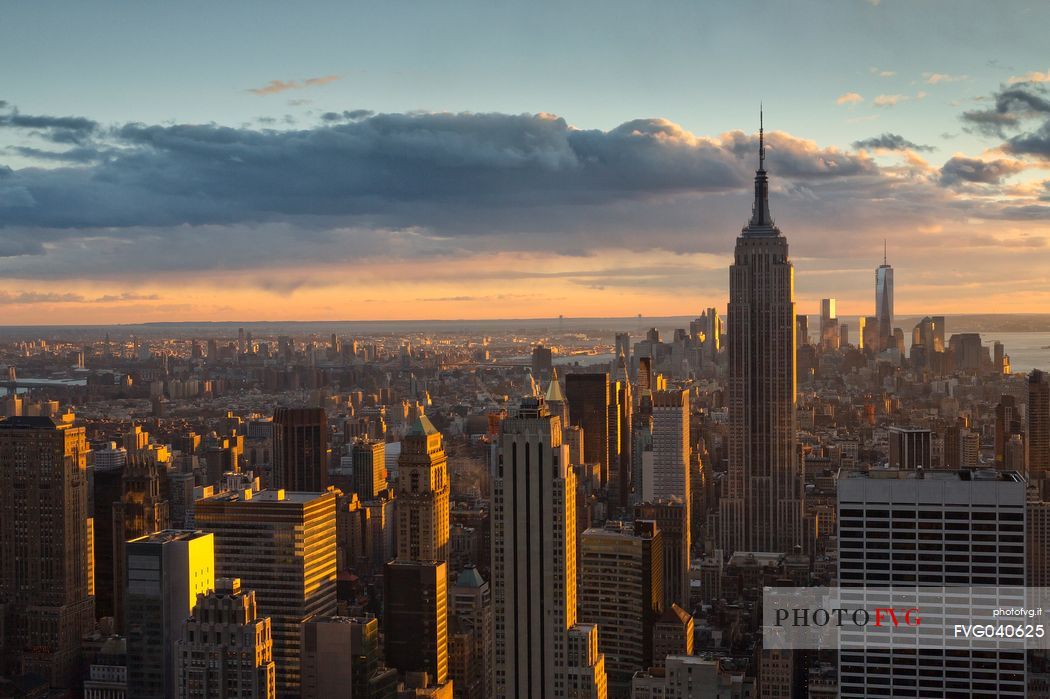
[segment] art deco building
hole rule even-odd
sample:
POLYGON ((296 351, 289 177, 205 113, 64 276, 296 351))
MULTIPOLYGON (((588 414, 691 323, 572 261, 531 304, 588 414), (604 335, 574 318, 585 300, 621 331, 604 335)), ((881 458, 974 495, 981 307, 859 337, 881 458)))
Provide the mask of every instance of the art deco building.
POLYGON ((0 421, 0 616, 1 675, 32 673, 45 677, 52 687, 73 688, 80 678, 80 638, 94 627, 93 601, 89 594, 88 489, 86 463, 88 449, 83 427, 74 427, 71 414, 58 419, 43 417, 11 417, 0 421))
POLYGON ((398 463, 397 516, 397 559, 404 561, 448 561, 449 533, 449 508, 450 484, 447 472, 447 462, 441 434, 425 415, 421 414, 403 438, 398 463))
POLYGON ((323 492, 328 484, 328 431, 325 411, 321 408, 289 407, 276 407, 273 418, 273 483, 275 488, 283 488, 290 491, 323 492))
POLYGON ((129 541, 126 546, 126 566, 125 615, 128 661, 128 695, 137 699, 169 699, 175 696, 177 681, 175 662, 177 642, 182 638, 183 622, 190 616, 200 594, 210 592, 214 587, 214 538, 210 533, 188 530, 163 530, 129 541))
POLYGON ((178 698, 183 699, 224 699, 231 696, 246 699, 272 699, 276 696, 275 665, 272 656, 271 621, 258 615, 254 591, 242 590, 239 578, 219 578, 212 593, 199 593, 193 615, 183 622, 183 638, 176 643, 178 698))
POLYGON ((492 566, 494 649, 494 696, 504 699, 531 697, 605 696, 604 658, 597 650, 597 632, 577 624, 576 476, 569 464, 568 449, 562 441, 562 426, 559 417, 550 415, 541 399, 525 398, 515 416, 504 420, 493 465, 492 566))
POLYGON ((300 683, 300 625, 313 615, 330 616, 336 612, 337 548, 336 541, 336 492, 290 492, 282 490, 245 491, 221 493, 197 502, 195 516, 197 527, 215 534, 216 571, 219 576, 240 578, 244 587, 255 592, 259 613, 271 618, 274 660, 277 668, 277 691, 279 695, 297 694, 300 683))
POLYGON ((760 130, 759 167, 755 179, 755 199, 751 218, 736 241, 734 264, 730 267, 728 400, 729 416, 729 460, 726 492, 720 507, 722 549, 729 551, 790 552, 801 542, 802 503, 797 441, 795 345, 796 322, 793 267, 788 256, 788 243, 770 216, 764 146, 760 130))

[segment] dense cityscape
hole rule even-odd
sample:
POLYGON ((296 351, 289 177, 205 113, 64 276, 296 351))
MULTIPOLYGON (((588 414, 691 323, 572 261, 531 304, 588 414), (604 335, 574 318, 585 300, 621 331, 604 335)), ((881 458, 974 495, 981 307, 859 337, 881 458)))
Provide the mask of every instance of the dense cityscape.
POLYGON ((871 316, 839 319, 833 297, 813 317, 797 311, 788 238, 773 222, 761 132, 752 212, 736 242, 726 314, 717 298, 681 328, 638 327, 645 319, 468 323, 375 325, 348 333, 292 324, 7 328, 0 348, 3 393, 0 425, 2 696, 100 699, 194 697, 464 697, 679 698, 692 697, 1047 696, 1050 679, 1044 652, 1022 651, 764 649, 762 591, 779 586, 920 585, 1046 585, 1050 574, 1050 381, 1041 370, 1013 371, 1007 348, 974 332, 948 332, 946 316, 931 315, 900 327, 889 254, 874 267, 871 316))

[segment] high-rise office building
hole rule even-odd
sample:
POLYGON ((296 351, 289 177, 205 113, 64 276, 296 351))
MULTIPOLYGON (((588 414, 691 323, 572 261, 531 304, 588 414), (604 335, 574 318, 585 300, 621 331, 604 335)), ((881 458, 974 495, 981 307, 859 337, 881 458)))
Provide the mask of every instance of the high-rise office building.
POLYGON ((170 527, 169 504, 162 494, 166 474, 165 467, 139 450, 131 453, 122 475, 122 494, 120 499, 111 505, 111 529, 112 540, 109 547, 113 568, 115 627, 118 632, 123 632, 125 607, 123 597, 126 586, 124 576, 126 568, 125 558, 126 542, 170 527))
POLYGON ((599 650, 605 656, 608 685, 613 696, 626 696, 629 692, 631 676, 637 671, 652 665, 652 631, 654 623, 662 611, 663 595, 663 551, 660 533, 654 521, 637 520, 633 523, 608 522, 605 527, 587 529, 579 539, 580 574, 584 584, 580 585, 578 616, 581 623, 596 624, 599 629, 599 650))
POLYGON ((126 563, 125 620, 128 660, 128 695, 137 699, 171 699, 177 695, 177 678, 175 664, 177 644, 183 638, 184 620, 191 615, 199 595, 208 593, 215 587, 214 538, 210 533, 190 530, 164 530, 134 539, 126 543, 126 563))
POLYGON ((362 501, 376 499, 387 487, 387 483, 385 463, 385 442, 364 437, 354 441, 351 447, 354 491, 362 501))
POLYGON ((837 349, 840 345, 840 334, 836 308, 836 299, 832 298, 825 298, 821 300, 821 311, 820 320, 821 340, 820 344, 822 349, 826 351, 837 349))
POLYGON ((328 484, 328 427, 324 408, 290 407, 276 407, 273 417, 273 484, 275 488, 299 492, 323 492, 328 484))
POLYGON ((661 557, 663 568, 661 578, 663 582, 662 607, 666 608, 675 603, 684 608, 690 608, 690 552, 691 538, 689 522, 689 508, 686 501, 679 498, 652 499, 638 504, 634 507, 634 519, 655 521, 660 532, 663 551, 661 557))
POLYGON ((689 464, 691 451, 689 440, 689 397, 685 390, 656 391, 652 396, 653 484, 653 496, 657 498, 679 498, 684 502, 689 502, 690 484, 689 464))
MULTIPOLYGON (((840 545, 838 582, 841 587, 987 586, 1025 586, 1025 483, 1019 474, 1006 471, 922 471, 886 469, 842 474, 838 481, 838 514, 840 545)), ((974 696, 1025 697, 1025 651, 916 647, 886 649, 853 644, 839 649, 841 698, 883 696, 974 696)))
POLYGON ((351 687, 348 694, 355 699, 395 699, 398 681, 396 669, 384 667, 379 640, 379 622, 374 616, 361 617, 318 617, 309 619, 303 626, 303 662, 320 664, 328 661, 332 657, 327 644, 322 643, 315 647, 311 645, 311 628, 313 628, 314 641, 333 636, 339 645, 339 661, 347 664, 351 672, 351 687), (345 631, 350 635, 349 651, 345 652, 342 636, 345 631))
POLYGON ((570 423, 582 428, 584 440, 584 462, 599 465, 600 481, 602 488, 608 487, 609 471, 609 420, 610 390, 609 377, 607 373, 589 373, 567 374, 565 381, 565 392, 568 404, 570 423))
POLYGON ((254 592, 242 589, 238 578, 218 578, 213 592, 199 594, 192 615, 184 621, 182 638, 176 642, 176 678, 178 690, 175 696, 181 699, 225 699, 229 697, 248 699, 273 699, 276 695, 276 672, 272 654, 271 620, 258 615, 254 592))
MULTIPOLYGON (((618 332, 615 336, 615 344, 613 358, 614 362, 619 362, 619 358, 623 357, 624 363, 627 367, 631 367, 631 349, 630 334, 626 332, 618 332)), ((629 374, 626 378, 616 377, 625 380, 630 380, 629 374)))
POLYGON ((809 329, 808 316, 804 314, 796 316, 796 342, 798 348, 809 344, 809 329))
POLYGON ((875 297, 875 315, 877 328, 878 344, 873 350, 877 351, 891 347, 895 344, 891 339, 893 335, 894 309, 894 274, 892 266, 890 266, 884 248, 884 262, 876 270, 875 297))
POLYGON ((735 259, 730 271, 728 408, 729 412, 729 460, 726 490, 720 505, 720 535, 724 551, 792 551, 801 541, 802 502, 797 441, 794 277, 786 240, 770 217, 767 179, 760 131, 760 158, 755 180, 755 199, 752 217, 736 242, 735 259))
POLYGON ((346 616, 311 617, 302 626, 301 686, 300 699, 350 699, 359 695, 355 693, 354 640, 359 631, 354 620, 346 616))
POLYGON ((1021 430, 1020 416, 1015 398, 1010 395, 1002 395, 995 409, 995 434, 994 455, 996 468, 1005 468, 1007 444, 1012 436, 1020 434, 1021 430))
POLYGON ((1030 373, 1028 380, 1027 430, 1028 466, 1029 477, 1034 480, 1044 480, 1050 472, 1050 379, 1044 371, 1034 370, 1030 373))
POLYGON ((632 432, 633 400, 630 383, 623 378, 610 383, 609 430, 609 461, 610 465, 609 488, 609 504, 622 511, 629 505, 632 480, 632 432))
POLYGON ((930 429, 893 426, 889 428, 889 451, 888 464, 890 468, 908 470, 932 467, 932 435, 930 429))
MULTIPOLYGON (((565 690, 556 687, 552 695, 556 697, 564 696, 570 699, 607 699, 608 693, 605 659, 598 647, 598 627, 593 624, 581 624, 574 624, 567 632, 567 658, 568 662, 565 675, 565 690)), ((544 692, 535 696, 545 697, 552 694, 544 692)))
MULTIPOLYGON (((503 421, 493 468, 492 544, 494 656, 494 696, 503 699, 522 697, 569 697, 569 684, 605 687, 604 659, 597 651, 597 633, 592 646, 577 637, 584 632, 577 624, 576 476, 569 463, 568 448, 562 441, 561 419, 550 414, 541 399, 525 398, 514 416, 503 421)), ((603 375, 598 387, 608 386, 603 375)))
POLYGON ((216 572, 219 576, 240 578, 244 587, 255 592, 259 613, 271 618, 274 660, 277 668, 277 690, 279 695, 298 693, 300 681, 300 624, 312 615, 329 616, 336 612, 337 549, 336 544, 336 492, 290 492, 283 490, 226 492, 200 500, 196 505, 195 520, 198 528, 215 533, 216 572))
POLYGON ((531 362, 532 374, 538 380, 549 380, 553 369, 553 354, 551 348, 546 347, 542 344, 538 344, 533 348, 531 362))
POLYGON ((403 439, 398 460, 397 517, 397 559, 404 561, 448 561, 449 533, 450 484, 447 472, 447 459, 444 451, 442 435, 425 415, 420 414, 403 439))
POLYGON ((384 607, 383 622, 386 663, 403 674, 425 672, 431 684, 444 685, 448 680, 447 564, 443 561, 418 561, 398 559, 387 564, 384 573, 384 607))
POLYGON ((95 613, 97 618, 116 617, 115 600, 117 596, 114 583, 116 570, 115 561, 115 542, 113 522, 114 504, 121 500, 123 491, 123 474, 127 459, 127 451, 112 441, 107 449, 92 451, 93 464, 90 468, 92 483, 93 546, 95 578, 95 613), (104 456, 99 458, 100 451, 104 456))
POLYGON ((57 420, 46 417, 10 417, 0 421, 0 607, 0 647, 2 651, 0 674, 33 673, 44 678, 54 688, 74 688, 80 677, 80 638, 94 627, 94 612, 89 579, 87 448, 84 427, 74 427, 71 414, 57 420))

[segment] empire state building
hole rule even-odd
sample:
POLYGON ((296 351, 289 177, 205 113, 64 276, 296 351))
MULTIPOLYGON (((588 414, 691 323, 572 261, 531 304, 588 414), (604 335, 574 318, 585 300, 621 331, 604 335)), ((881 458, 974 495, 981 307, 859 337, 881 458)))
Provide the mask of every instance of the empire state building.
POLYGON ((802 500, 797 442, 794 271, 788 256, 788 242, 773 222, 768 203, 768 179, 764 164, 764 131, 760 128, 759 166, 755 178, 755 198, 751 218, 735 242, 734 263, 730 269, 730 296, 728 307, 729 351, 728 405, 729 411, 729 458, 727 491, 720 506, 720 538, 723 551, 791 552, 801 541, 802 500))

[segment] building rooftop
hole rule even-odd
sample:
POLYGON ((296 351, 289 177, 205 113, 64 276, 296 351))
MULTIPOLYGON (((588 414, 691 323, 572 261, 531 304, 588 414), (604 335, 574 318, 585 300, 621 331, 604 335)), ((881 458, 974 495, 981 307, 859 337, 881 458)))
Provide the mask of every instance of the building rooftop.
POLYGON ((871 469, 864 471, 840 471, 839 479, 904 480, 982 481, 1020 482, 1023 478, 1015 471, 987 469, 964 470, 944 469, 871 469))
POLYGON ((440 433, 425 414, 420 414, 406 433, 405 437, 416 436, 426 436, 438 434, 440 433))
POLYGON ((475 566, 466 566, 460 573, 457 578, 455 584, 457 587, 478 588, 486 583, 475 566))
POLYGON ((159 531, 132 540, 127 543, 166 543, 174 541, 186 541, 205 536, 211 536, 211 532, 205 532, 201 530, 191 530, 168 529, 159 531))
POLYGON ((268 489, 260 491, 241 490, 227 491, 201 499, 205 501, 220 502, 240 502, 263 503, 286 502, 292 504, 303 504, 308 503, 327 494, 326 492, 296 491, 289 491, 282 489, 268 489))
POLYGON ((41 416, 15 416, 0 420, 0 429, 55 429, 59 425, 52 418, 41 416))

